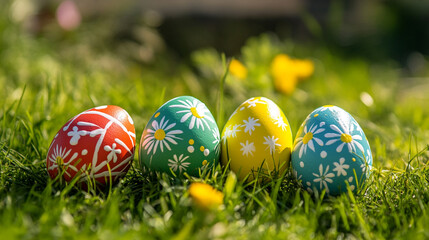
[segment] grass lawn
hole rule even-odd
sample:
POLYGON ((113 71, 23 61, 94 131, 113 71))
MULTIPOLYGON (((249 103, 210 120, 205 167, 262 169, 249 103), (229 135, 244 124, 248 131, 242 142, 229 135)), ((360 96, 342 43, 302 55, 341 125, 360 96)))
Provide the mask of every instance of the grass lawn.
MULTIPOLYGON (((181 62, 167 52, 161 54, 148 64, 141 64, 117 52, 115 46, 104 43, 103 48, 97 45, 100 41, 91 35, 91 26, 69 36, 61 35, 44 38, 24 33, 6 17, 0 17, 0 92, 0 230, 2 239, 229 239, 411 239, 429 239, 429 170, 427 166, 429 130, 428 85, 424 78, 413 77, 393 61, 371 62, 365 59, 344 56, 323 46, 307 46, 265 35, 249 39, 244 45, 240 55, 227 57, 226 62, 233 57, 240 60, 248 69, 247 80, 240 80, 231 75, 227 75, 223 93, 219 94, 220 84, 226 66, 221 54, 211 48, 193 52, 188 62, 181 62), (46 169, 46 156, 49 145, 55 134, 67 120, 86 109, 105 104, 117 105, 127 110, 134 120, 138 142, 147 122, 155 111, 167 100, 179 95, 192 95, 207 104, 222 128, 229 116, 240 103, 253 96, 265 96, 278 104, 289 120, 294 137, 301 123, 310 112, 322 105, 333 104, 341 107, 353 115, 366 133, 374 158, 374 166, 367 184, 356 194, 346 193, 337 197, 310 194, 301 189, 290 173, 266 183, 234 181, 230 171, 219 166, 197 178, 172 179, 165 174, 142 171, 136 154, 132 168, 116 187, 105 191, 82 191, 71 185, 62 185, 49 179, 46 169), (275 92, 269 70, 272 58, 281 52, 299 58, 310 58, 315 64, 314 76, 300 83, 290 96, 275 92), (204 182, 225 193, 224 203, 219 209, 208 211, 199 210, 190 199, 188 188, 192 182, 204 182), (223 102, 222 108, 217 107, 220 97, 223 102)), ((426 69, 421 76, 429 76, 426 69)))

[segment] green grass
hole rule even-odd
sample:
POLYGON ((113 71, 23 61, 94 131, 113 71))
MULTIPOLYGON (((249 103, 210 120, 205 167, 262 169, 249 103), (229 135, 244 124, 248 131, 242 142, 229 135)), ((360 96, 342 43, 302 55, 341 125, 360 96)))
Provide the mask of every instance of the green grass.
POLYGON ((309 48, 290 41, 279 40, 269 34, 250 39, 243 47, 241 55, 233 57, 241 60, 249 69, 249 80, 242 83, 230 76, 222 79, 228 59, 223 60, 221 54, 212 49, 193 52, 189 63, 179 63, 166 52, 149 64, 141 64, 113 51, 96 48, 97 42, 83 38, 91 27, 61 41, 28 35, 22 32, 18 25, 3 17, 0 21, 0 32, 4 33, 0 41, 0 171, 0 230, 2 239, 136 239, 336 239, 410 239, 427 239, 429 235, 429 171, 428 166, 429 109, 427 105, 429 86, 417 78, 405 79, 401 68, 393 62, 374 63, 360 59, 340 57, 322 46, 309 48), (199 178, 173 180, 165 174, 142 172, 136 155, 133 167, 122 181, 109 192, 84 192, 70 185, 66 187, 50 180, 45 167, 45 159, 50 142, 57 131, 69 118, 86 109, 105 104, 119 105, 128 111, 134 119, 138 141, 146 123, 156 109, 169 99, 179 95, 192 95, 205 102, 215 115, 221 129, 228 116, 241 102, 252 96, 265 96, 275 101, 283 110, 290 122, 294 135, 305 118, 313 109, 326 104, 335 104, 350 112, 362 126, 369 140, 374 158, 374 169, 366 185, 359 194, 346 193, 338 197, 314 196, 302 190, 288 172, 270 182, 235 182, 232 174, 219 166, 199 178), (273 56, 282 51, 296 57, 308 57, 315 61, 316 71, 313 77, 300 84, 292 96, 284 96, 274 91, 267 69, 273 56), (187 192, 188 185, 194 181, 206 182, 225 193, 225 202, 221 209, 207 212, 201 211, 192 204, 187 192), (374 105, 368 107, 359 99, 363 91, 369 93, 374 100, 374 105), (75 41, 81 37, 86 41, 75 41))

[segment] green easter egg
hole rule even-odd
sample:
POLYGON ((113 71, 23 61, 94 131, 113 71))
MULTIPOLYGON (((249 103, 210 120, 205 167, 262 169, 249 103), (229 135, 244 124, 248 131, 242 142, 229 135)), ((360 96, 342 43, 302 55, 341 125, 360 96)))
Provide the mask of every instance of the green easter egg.
POLYGON ((210 166, 218 162, 220 154, 220 136, 218 127, 213 116, 205 104, 193 97, 189 96, 181 96, 170 100, 160 107, 148 122, 141 137, 139 155, 142 165, 151 170, 159 171, 169 173, 173 172, 177 175, 181 175, 185 172, 192 176, 198 176, 200 170, 210 166))

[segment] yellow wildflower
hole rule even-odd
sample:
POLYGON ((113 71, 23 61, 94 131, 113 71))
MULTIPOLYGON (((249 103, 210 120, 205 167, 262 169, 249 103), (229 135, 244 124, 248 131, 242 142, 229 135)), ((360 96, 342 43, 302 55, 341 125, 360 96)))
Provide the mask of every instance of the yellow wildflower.
POLYGON ((192 183, 189 188, 189 193, 193 200, 196 204, 198 206, 205 210, 211 209, 220 206, 223 202, 224 195, 222 192, 218 191, 211 186, 207 184, 203 183, 192 183))
POLYGON ((288 55, 284 54, 278 54, 273 60, 271 64, 271 73, 274 78, 281 78, 285 76, 286 75, 294 75, 294 62, 288 55))
POLYGON ((274 79, 274 85, 277 90, 282 93, 289 95, 295 90, 297 84, 299 79, 303 79, 307 78, 313 74, 314 70, 314 66, 313 62, 309 60, 291 59, 288 55, 284 54, 278 54, 273 60, 271 64, 271 74, 274 79))
POLYGON ((297 78, 294 69, 294 61, 288 56, 284 54, 278 54, 273 60, 271 64, 271 74, 274 79, 274 85, 277 90, 282 93, 289 95, 295 90, 297 82, 297 78))
POLYGON ((298 80, 296 76, 294 75, 283 75, 285 76, 278 77, 274 79, 274 84, 276 89, 280 92, 284 94, 289 95, 295 90, 298 80))
POLYGON ((300 59, 296 59, 295 61, 294 59, 294 68, 296 75, 299 79, 304 79, 309 77, 313 74, 314 70, 314 65, 312 61, 310 60, 305 59, 301 60, 300 59))
POLYGON ((238 78, 243 80, 247 78, 248 71, 246 67, 239 61, 235 59, 232 59, 229 66, 229 71, 231 74, 232 75, 238 78))

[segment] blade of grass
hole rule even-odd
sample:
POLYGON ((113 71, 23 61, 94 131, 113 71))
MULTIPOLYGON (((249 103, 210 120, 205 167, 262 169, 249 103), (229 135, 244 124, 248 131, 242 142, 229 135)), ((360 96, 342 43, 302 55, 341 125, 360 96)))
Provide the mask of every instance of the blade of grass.
POLYGON ((217 123, 220 130, 224 124, 224 90, 226 79, 229 73, 229 69, 231 61, 232 60, 227 61, 226 58, 225 54, 222 54, 222 63, 224 67, 224 73, 220 81, 219 86, 218 101, 216 111, 216 115, 217 123))

